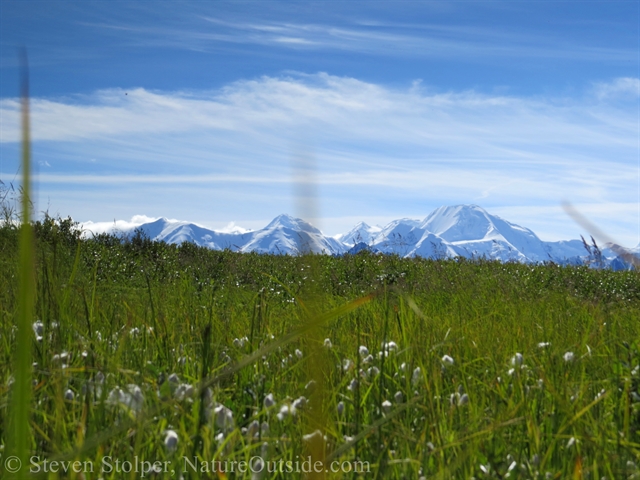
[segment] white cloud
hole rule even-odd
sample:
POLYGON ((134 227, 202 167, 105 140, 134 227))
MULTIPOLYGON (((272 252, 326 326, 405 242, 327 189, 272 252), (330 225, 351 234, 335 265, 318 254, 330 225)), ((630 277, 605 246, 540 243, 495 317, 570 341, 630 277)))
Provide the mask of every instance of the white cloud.
POLYGON ((618 78, 611 82, 605 83, 601 82, 594 85, 594 92, 598 99, 605 100, 620 98, 635 100, 640 96, 640 79, 636 78, 622 77, 624 78, 618 78))
POLYGON ((98 222, 88 221, 80 223, 80 227, 85 231, 85 235, 120 232, 127 231, 140 226, 146 223, 152 222, 158 219, 157 217, 149 217, 145 215, 134 215, 130 221, 122 220, 114 220, 111 222, 98 222))

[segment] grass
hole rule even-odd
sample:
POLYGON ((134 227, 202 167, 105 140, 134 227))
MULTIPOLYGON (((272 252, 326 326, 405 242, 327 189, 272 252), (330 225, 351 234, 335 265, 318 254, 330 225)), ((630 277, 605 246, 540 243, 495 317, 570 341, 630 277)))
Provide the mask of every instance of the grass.
MULTIPOLYGON (((334 477, 409 478, 624 478, 636 474, 640 447, 640 355, 639 351, 640 283, 637 272, 616 272, 552 265, 522 265, 480 261, 407 259, 363 253, 353 256, 282 256, 215 252, 187 244, 180 247, 153 242, 139 235, 124 242, 108 235, 82 240, 72 221, 48 218, 34 224, 36 261, 34 322, 39 335, 31 335, 33 354, 29 450, 42 474, 48 460, 89 462, 95 471, 84 478, 139 478, 141 474, 117 472, 115 461, 164 461, 185 478, 218 478, 214 473, 193 472, 194 456, 211 468, 210 460, 247 460, 259 455, 270 462, 303 461, 318 444, 327 462, 368 462, 369 473, 338 472, 334 477), (178 435, 175 448, 168 441, 168 430, 178 435), (311 435, 319 427, 326 441, 311 435), (106 458, 113 471, 101 471, 106 458), (381 355, 383 343, 396 342, 381 355), (276 404, 264 406, 270 393, 276 404), (321 382, 321 395, 312 395, 321 382)), ((19 269, 18 232, 7 224, 0 231, 0 401, 1 425, 8 425, 12 353, 19 341, 15 328, 20 310, 16 287, 19 269)), ((265 474, 263 478, 289 478, 286 473, 265 474)), ((228 478, 250 478, 250 474, 227 473, 228 478)), ((9 431, 2 427, 2 443, 7 442, 9 431)))

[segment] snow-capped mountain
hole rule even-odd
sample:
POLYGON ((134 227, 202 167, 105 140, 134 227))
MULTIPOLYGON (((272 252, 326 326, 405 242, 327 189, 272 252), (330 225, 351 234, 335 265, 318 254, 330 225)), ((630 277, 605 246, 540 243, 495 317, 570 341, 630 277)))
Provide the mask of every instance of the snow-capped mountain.
MULTIPOLYGON (((474 205, 441 206, 429 214, 424 220, 404 219, 395 220, 383 227, 370 226, 361 221, 348 232, 334 237, 327 236, 306 221, 287 215, 280 215, 262 229, 243 233, 218 232, 192 223, 168 220, 161 218, 118 233, 130 236, 137 229, 151 239, 176 244, 190 242, 216 250, 230 249, 234 251, 284 254, 293 255, 310 252, 337 255, 365 250, 408 257, 443 258, 461 257, 494 259, 503 261, 536 262, 552 261, 563 264, 599 263, 596 256, 588 252, 582 240, 573 240, 554 242, 545 242, 529 229, 513 224, 474 205)), ((629 265, 619 256, 620 248, 614 245, 603 245, 601 249, 602 258, 600 263, 618 269, 625 268, 629 265)), ((640 245, 629 251, 636 255, 640 254, 640 245)))
POLYGON ((303 220, 282 214, 277 217, 263 229, 247 234, 252 238, 242 246, 241 251, 246 252, 271 253, 293 254, 304 253, 319 253, 336 254, 343 253, 347 248, 342 243, 331 237, 324 236, 321 231, 303 220))
POLYGON ((353 229, 346 233, 335 236, 334 238, 338 241, 348 246, 353 246, 357 244, 362 243, 369 245, 374 237, 382 230, 380 226, 370 226, 364 222, 358 222, 353 229))

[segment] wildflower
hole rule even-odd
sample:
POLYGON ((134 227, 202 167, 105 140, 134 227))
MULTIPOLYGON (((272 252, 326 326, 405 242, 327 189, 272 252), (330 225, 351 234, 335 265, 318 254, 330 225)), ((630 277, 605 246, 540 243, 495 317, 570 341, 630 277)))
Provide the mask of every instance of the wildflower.
POLYGON ((289 406, 287 405, 283 405, 277 415, 278 419, 282 421, 288 417, 292 413, 289 406))
POLYGON ((38 320, 32 324, 32 326, 36 339, 39 343, 43 338, 44 326, 42 322, 38 320))
POLYGON ((323 438, 322 432, 319 430, 315 430, 313 433, 304 435, 302 437, 303 441, 306 442, 310 443, 319 440, 323 438))
POLYGON ((523 355, 520 353, 516 353, 511 359, 511 365, 515 367, 520 367, 523 363, 523 355))
POLYGON ((383 351, 388 352, 395 352, 397 349, 398 348, 396 343, 392 341, 388 342, 384 343, 382 343, 382 347, 383 351))
POLYGON ((291 410, 295 413, 296 411, 305 407, 307 403, 307 400, 303 395, 295 400, 294 401, 291 406, 291 410))
POLYGON ((189 384, 180 383, 173 393, 175 400, 182 401, 193 396, 195 392, 195 388, 189 384))
POLYGON ((266 396, 265 397, 263 403, 265 408, 269 408, 275 405, 276 402, 275 401, 272 393, 270 393, 266 396))
POLYGON ((106 401, 108 404, 115 405, 122 405, 130 409, 135 413, 139 412, 142 408, 144 403, 144 397, 139 386, 134 384, 128 384, 125 391, 118 387, 114 388, 109 394, 106 401))
POLYGON ((572 362, 575 358, 575 357, 574 353, 569 351, 570 352, 566 352, 563 356, 564 361, 567 362, 572 362))
POLYGON ((232 430, 234 428, 234 424, 233 413, 230 409, 223 405, 219 405, 214 408, 214 412, 216 421, 216 424, 221 430, 226 431, 232 430))
POLYGON ((170 429, 165 432, 165 436, 164 443, 165 447, 169 452, 173 452, 176 448, 178 443, 178 437, 177 433, 173 430, 170 429))
POLYGON ((256 421, 255 418, 249 425, 247 428, 247 435, 250 437, 258 437, 260 429, 260 424, 257 419, 256 421))
POLYGON ((168 381, 173 390, 174 389, 177 388, 180 382, 179 378, 176 373, 172 373, 168 378, 168 381))
POLYGON ((52 358, 53 363, 54 362, 58 362, 64 364, 69 360, 70 360, 71 355, 67 352, 63 352, 59 354, 55 354, 52 358))
POLYGON ((442 358, 442 362, 445 366, 449 366, 454 364, 454 360, 451 356, 447 355, 444 355, 442 358))

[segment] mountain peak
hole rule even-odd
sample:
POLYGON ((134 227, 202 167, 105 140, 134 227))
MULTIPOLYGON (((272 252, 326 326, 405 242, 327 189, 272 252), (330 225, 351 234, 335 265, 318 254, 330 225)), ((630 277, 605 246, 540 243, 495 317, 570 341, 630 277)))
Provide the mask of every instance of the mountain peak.
POLYGON ((302 219, 294 217, 288 214, 280 214, 271 221, 265 228, 266 230, 270 230, 278 228, 293 229, 307 232, 320 234, 321 232, 315 227, 308 222, 302 219))

